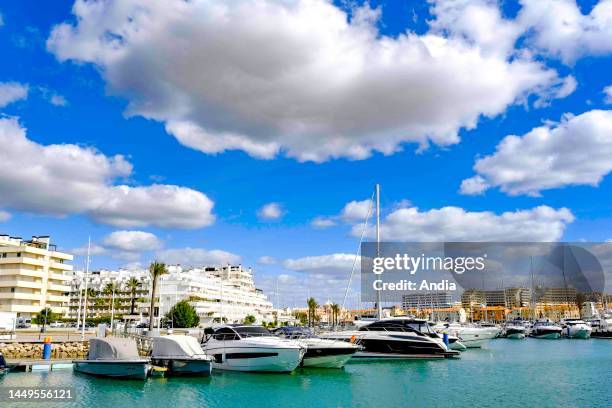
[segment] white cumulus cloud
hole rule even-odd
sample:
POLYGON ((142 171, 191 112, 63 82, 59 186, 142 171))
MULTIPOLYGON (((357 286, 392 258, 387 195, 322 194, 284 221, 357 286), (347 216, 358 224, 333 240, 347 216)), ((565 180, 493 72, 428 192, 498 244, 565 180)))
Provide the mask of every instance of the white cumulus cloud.
POLYGON ((26 85, 15 82, 5 82, 0 84, 0 109, 14 102, 19 100, 26 99, 28 94, 28 86, 26 85))
POLYGON ((525 100, 526 95, 545 93, 549 87, 559 83, 557 73, 531 58, 529 53, 509 53, 516 29, 501 19, 498 12, 487 9, 473 10, 476 20, 486 23, 478 33, 469 27, 469 19, 451 21, 463 35, 446 35, 441 24, 422 36, 406 31, 394 38, 381 35, 375 27, 380 12, 366 5, 354 11, 354 18, 350 20, 345 12, 327 0, 295 0, 290 2, 245 0, 235 1, 130 0, 101 2, 77 0, 73 7, 76 23, 64 23, 54 26, 46 46, 61 61, 69 60, 95 64, 109 85, 110 90, 129 99, 127 115, 139 115, 163 122, 167 131, 185 145, 212 154, 230 150, 242 150, 255 157, 270 158, 282 154, 304 161, 318 162, 340 157, 363 160, 376 151, 388 154, 396 152, 408 141, 424 147, 431 143, 445 146, 459 142, 458 131, 463 128, 474 128, 482 116, 491 117, 501 114, 511 105, 525 100), (501 50, 493 52, 496 43, 502 40, 501 50))
POLYGON ((574 0, 521 0, 522 7, 518 19, 523 28, 532 32, 528 40, 537 48, 553 56, 561 58, 565 63, 571 63, 580 57, 587 55, 607 55, 612 53, 612 8, 612 0, 600 0, 592 9, 589 14, 583 14, 574 0))
POLYGON ((3 222, 9 220, 11 218, 11 214, 5 211, 0 210, 0 222, 3 222))
POLYGON ((68 144, 42 145, 27 139, 26 131, 15 118, 0 118, 0 208, 62 216, 83 213, 102 223, 123 227, 158 226, 172 228, 197 228, 209 225, 215 220, 212 214, 213 202, 205 195, 192 189, 171 185, 131 186, 116 184, 117 180, 129 176, 132 172, 132 165, 121 155, 109 157, 92 148, 68 144))
POLYGON ((539 195, 542 190, 557 188, 573 185, 598 185, 604 177, 612 171, 612 110, 592 110, 577 116, 567 115, 563 117, 560 123, 550 123, 533 129, 523 136, 508 135, 498 144, 494 153, 477 160, 473 168, 477 175, 462 182, 460 191, 465 194, 479 194, 492 187, 496 187, 511 195, 525 194, 535 196, 539 195))
POLYGON ((279 203, 272 202, 264 205, 259 209, 257 214, 261 219, 268 220, 277 220, 281 218, 284 214, 283 209, 279 203))
POLYGON ((329 217, 329 218, 318 216, 320 217, 316 217, 311 221, 311 225, 316 228, 321 229, 332 227, 338 224, 336 222, 333 218, 329 217))
POLYGON ((238 264, 241 260, 241 256, 225 251, 216 249, 210 250, 199 248, 186 247, 186 248, 167 249, 156 252, 156 258, 161 261, 170 264, 179 264, 185 266, 217 266, 227 264, 238 264))
POLYGON ((162 246, 162 242, 158 237, 151 233, 142 231, 131 231, 124 230, 120 231, 115 231, 108 235, 103 239, 102 244, 107 248, 132 252, 138 252, 149 251, 158 249, 162 246))
POLYGON ((610 86, 606 86, 603 90, 604 96, 604 102, 607 104, 612 104, 612 85, 608 85, 610 86))
MULTIPOLYGON (((381 239, 387 241, 434 242, 469 241, 488 242, 513 241, 517 242, 526 241, 556 241, 561 237, 567 225, 575 220, 572 214, 567 208, 556 209, 546 206, 540 206, 532 209, 504 212, 499 214, 489 211, 468 211, 462 208, 449 206, 436 209, 421 211, 415 207, 397 209, 386 216, 381 223, 381 239)), ((362 229, 362 225, 354 225, 353 230, 353 236, 360 236, 362 229)), ((366 235, 371 238, 375 237, 374 227, 369 227, 366 235)))
MULTIPOLYGON (((163 243, 158 237, 151 233, 142 231, 134 231, 122 230, 120 231, 115 231, 107 235, 98 243, 94 242, 90 245, 89 252, 90 256, 106 255, 126 261, 138 261, 143 252, 156 250, 162 247, 163 243)), ((74 254, 82 256, 86 256, 88 252, 88 247, 86 244, 78 248, 73 249, 74 254)))
POLYGON ((52 95, 49 100, 52 105, 57 106, 66 106, 68 103, 67 99, 64 96, 55 94, 57 95, 52 95))
POLYGON ((258 263, 264 265, 272 265, 277 263, 277 261, 274 257, 268 256, 262 256, 258 259, 258 263))
MULTIPOLYGON (((309 256, 300 258, 286 259, 282 264, 288 269, 299 272, 305 272, 315 274, 331 276, 346 276, 347 278, 355 261, 355 254, 339 253, 330 254, 315 256, 309 256)), ((358 258, 356 262, 356 267, 359 267, 360 261, 358 258)))

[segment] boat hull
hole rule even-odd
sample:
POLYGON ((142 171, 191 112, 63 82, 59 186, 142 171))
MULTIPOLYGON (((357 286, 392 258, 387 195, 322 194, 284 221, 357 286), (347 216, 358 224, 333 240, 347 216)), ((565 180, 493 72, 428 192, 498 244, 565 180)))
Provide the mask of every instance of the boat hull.
POLYGON ((342 368, 353 356, 355 352, 349 352, 351 353, 325 355, 317 356, 305 356, 302 362, 302 367, 325 368, 342 368))
POLYGON ((187 375, 210 376, 212 371, 212 361, 200 359, 178 358, 155 358, 151 360, 154 365, 168 368, 168 375, 187 375))
POLYGON ((98 376, 129 379, 147 379, 150 370, 150 366, 148 360, 129 362, 114 361, 78 360, 74 362, 74 370, 81 373, 98 376))
POLYGON ((456 336, 463 345, 467 348, 480 348, 484 345, 491 339, 496 338, 498 333, 497 330, 490 330, 487 328, 459 327, 459 328, 452 327, 447 330, 453 335, 456 336))
POLYGON ((389 353, 381 353, 373 352, 361 351, 356 353, 353 358, 360 361, 375 360, 394 360, 417 359, 441 359, 445 356, 441 354, 433 354, 429 355, 421 354, 411 354, 389 353))
POLYGON ((349 342, 328 340, 324 339, 311 337, 298 340, 306 350, 301 366, 306 367, 331 368, 342 368, 346 363, 360 348, 349 342))
POLYGON ((568 338, 577 339, 587 339, 591 337, 591 334, 592 330, 590 327, 586 327, 586 325, 580 325, 582 326, 574 327, 569 327, 566 329, 568 338))
POLYGON ((559 339, 562 335, 558 332, 532 332, 531 337, 539 339, 559 339))
POLYGON ((355 353, 354 357, 359 359, 364 358, 372 359, 376 358, 393 359, 437 358, 431 356, 438 356, 441 358, 459 355, 459 352, 455 350, 449 350, 443 342, 442 339, 402 332, 340 332, 326 333, 324 338, 336 340, 353 341, 363 349, 355 353))
POLYGON ((448 348, 452 350, 463 351, 465 351, 467 348, 463 343, 458 340, 453 341, 449 342, 448 348))
POLYGON ((297 368, 301 361, 304 355, 304 349, 298 348, 237 348, 228 347, 216 349, 207 349, 206 352, 214 356, 214 360, 212 364, 214 369, 234 371, 257 372, 290 372, 297 368))
POLYGON ((594 330, 593 332, 592 330, 591 336, 592 338, 607 339, 612 339, 612 331, 604 330, 594 330))
POLYGON ((526 336, 525 329, 521 327, 507 327, 505 330, 505 337, 509 339, 524 339, 526 336))

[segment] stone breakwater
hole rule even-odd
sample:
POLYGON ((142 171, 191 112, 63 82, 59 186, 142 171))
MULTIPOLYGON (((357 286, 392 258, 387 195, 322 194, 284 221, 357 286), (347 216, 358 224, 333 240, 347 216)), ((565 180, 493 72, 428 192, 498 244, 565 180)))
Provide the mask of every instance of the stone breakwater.
MULTIPOLYGON (((2 353, 6 359, 41 359, 42 357, 43 343, 0 343, 0 353, 2 353)), ((87 356, 89 346, 88 342, 64 342, 62 343, 53 343, 51 357, 53 359, 75 359, 85 357, 87 356)))

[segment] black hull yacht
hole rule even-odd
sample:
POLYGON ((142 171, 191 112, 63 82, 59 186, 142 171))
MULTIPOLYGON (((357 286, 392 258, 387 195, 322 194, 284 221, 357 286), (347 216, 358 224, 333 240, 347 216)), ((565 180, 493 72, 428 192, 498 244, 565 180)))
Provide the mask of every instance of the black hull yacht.
POLYGON ((354 354, 354 359, 399 359, 422 358, 443 358, 459 356, 459 352, 448 348, 443 341, 430 327, 427 320, 401 317, 382 319, 364 326, 355 331, 331 332, 320 335, 321 338, 337 340, 351 341, 363 348, 354 354))

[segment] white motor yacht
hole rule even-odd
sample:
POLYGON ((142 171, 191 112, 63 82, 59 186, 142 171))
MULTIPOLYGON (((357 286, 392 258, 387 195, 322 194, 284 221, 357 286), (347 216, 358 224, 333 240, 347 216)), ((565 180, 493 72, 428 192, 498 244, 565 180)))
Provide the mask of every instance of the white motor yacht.
POLYGON ((605 316, 604 318, 598 318, 600 317, 588 319, 587 322, 592 328, 591 337, 596 338, 601 338, 608 339, 612 338, 612 321, 609 317, 605 316))
POLYGON ((562 331, 562 327, 554 324, 548 319, 542 319, 535 322, 532 328, 530 335, 532 337, 540 339, 556 339, 560 338, 562 331))
POLYGON ((353 342, 363 348, 356 352, 353 358, 360 359, 401 359, 454 357, 459 355, 458 351, 449 349, 444 343, 441 337, 432 330, 426 320, 403 317, 395 317, 391 318, 385 318, 361 327, 357 330, 321 333, 320 338, 353 342))
POLYGON ((351 357, 359 350, 359 346, 349 342, 325 339, 314 336, 311 330, 306 327, 287 326, 277 329, 274 333, 279 337, 298 341, 307 349, 301 364, 304 367, 331 368, 342 368, 351 357))
POLYGON ((591 337, 592 327, 583 320, 575 318, 571 318, 562 320, 563 328, 563 333, 569 338, 583 339, 587 339, 591 337))
POLYGON ((135 340, 126 338, 107 337, 105 338, 91 338, 89 341, 89 352, 86 360, 77 360, 73 361, 75 371, 92 375, 103 376, 117 378, 146 379, 151 368, 150 364, 148 359, 140 357, 137 348, 135 340))
POLYGON ((524 339, 526 336, 526 328, 522 321, 508 321, 505 326, 503 332, 504 337, 511 339, 524 339))
POLYGON ((168 336, 153 337, 152 357, 152 362, 155 366, 159 366, 167 368, 170 375, 200 375, 207 376, 211 374, 212 366, 212 358, 206 355, 200 345, 197 339, 193 337, 185 335, 168 335, 168 336))
POLYGON ((441 332, 446 332, 451 335, 456 336, 463 345, 468 348, 479 348, 486 344, 490 340, 498 336, 498 329, 496 328, 471 326, 464 326, 458 323, 443 323, 445 324, 435 326, 436 331, 441 332))
POLYGON ((262 326, 238 325, 227 325, 212 329, 206 329, 202 345, 203 350, 213 358, 213 368, 218 369, 237 371, 278 372, 290 372, 299 366, 306 352, 306 348, 298 342, 279 338, 275 336, 262 326))

